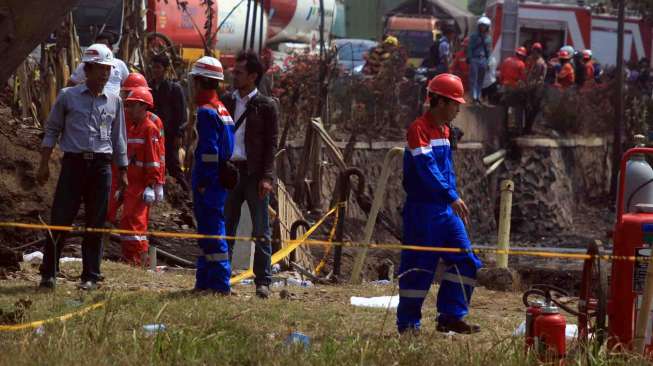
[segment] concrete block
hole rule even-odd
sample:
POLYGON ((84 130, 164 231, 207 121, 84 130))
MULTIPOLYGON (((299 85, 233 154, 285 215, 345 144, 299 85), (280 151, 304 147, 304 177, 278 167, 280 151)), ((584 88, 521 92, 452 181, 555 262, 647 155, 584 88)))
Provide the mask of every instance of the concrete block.
MULTIPOLYGON (((245 240, 236 240, 235 242, 231 265, 232 269, 243 270, 249 269, 253 266, 254 252, 255 245, 253 241, 245 240)), ((236 236, 239 237, 248 237, 252 236, 253 227, 251 218, 249 208, 246 202, 244 202, 241 208, 241 214, 236 236)))

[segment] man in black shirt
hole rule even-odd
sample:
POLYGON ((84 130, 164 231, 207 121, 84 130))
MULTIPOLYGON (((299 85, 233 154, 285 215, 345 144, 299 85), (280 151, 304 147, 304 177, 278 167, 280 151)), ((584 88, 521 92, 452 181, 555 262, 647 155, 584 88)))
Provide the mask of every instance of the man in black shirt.
POLYGON ((168 78, 167 71, 170 64, 170 60, 165 54, 152 56, 150 70, 151 77, 148 83, 151 88, 155 106, 154 113, 162 119, 164 125, 165 139, 165 155, 167 175, 174 177, 186 190, 187 184, 180 167, 179 154, 179 150, 182 144, 184 129, 187 122, 187 112, 186 99, 183 91, 180 85, 176 82, 168 78))

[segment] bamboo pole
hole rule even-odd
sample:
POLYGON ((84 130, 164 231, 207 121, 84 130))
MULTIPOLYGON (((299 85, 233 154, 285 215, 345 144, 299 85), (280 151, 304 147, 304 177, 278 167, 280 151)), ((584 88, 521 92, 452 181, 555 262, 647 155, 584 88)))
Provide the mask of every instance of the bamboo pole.
MULTIPOLYGON (((403 155, 404 149, 399 147, 394 147, 387 152, 384 160, 382 173, 377 183, 373 201, 364 230, 364 236, 363 243, 370 243, 376 222, 377 216, 383 202, 386 186, 391 172, 396 170, 391 169, 391 163, 394 158, 399 157, 403 155)), ((361 274, 367 253, 368 247, 363 247, 359 252, 356 258, 352 271, 351 282, 358 285, 361 281, 361 274)))
POLYGON ((651 306, 653 303, 653 253, 650 254, 645 283, 645 290, 644 292, 641 306, 637 315, 634 343, 634 348, 637 353, 643 354, 646 346, 645 339, 647 326, 650 320, 649 318, 651 310, 651 306))
POLYGON ((505 149, 501 149, 483 158, 483 164, 485 165, 489 165, 506 156, 507 152, 505 149))
MULTIPOLYGON (((514 188, 514 183, 510 180, 503 180, 500 185, 501 191, 499 226, 498 237, 498 246, 500 250, 508 250, 510 246, 510 227, 511 217, 512 195, 514 188)), ((497 268, 508 268, 508 253, 503 254, 497 254, 496 258, 497 268)))

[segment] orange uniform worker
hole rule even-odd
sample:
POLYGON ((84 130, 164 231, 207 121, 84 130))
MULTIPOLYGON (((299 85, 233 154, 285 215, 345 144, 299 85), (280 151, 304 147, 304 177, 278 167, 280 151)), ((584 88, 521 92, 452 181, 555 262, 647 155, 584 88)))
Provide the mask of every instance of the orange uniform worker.
MULTIPOLYGON (((156 115, 148 111, 148 117, 156 125, 159 130, 159 145, 158 147, 160 159, 160 167, 159 177, 156 187, 155 185, 156 201, 158 202, 163 200, 163 186, 165 183, 165 143, 163 123, 161 119, 156 115)), ((138 73, 130 73, 123 84, 121 91, 121 98, 126 99, 130 92, 139 88, 145 88, 149 91, 150 89, 144 76, 138 73)), ((117 190, 118 181, 113 179, 111 190, 112 194, 109 198, 109 203, 108 207, 107 220, 112 223, 117 222, 117 211, 122 203, 122 192, 117 190)), ((111 168, 115 171, 115 166, 111 168)))
MULTIPOLYGON (((128 130, 127 137, 127 151, 129 162, 127 173, 129 182, 123 194, 123 211, 119 229, 134 231, 147 231, 150 205, 155 202, 156 197, 154 187, 159 182, 161 165, 159 147, 159 130, 149 116, 147 109, 153 107, 153 99, 151 93, 145 88, 138 88, 131 91, 124 101, 125 117, 128 130)), ((121 242, 123 259, 128 263, 136 265, 141 265, 143 255, 148 251, 148 238, 144 235, 126 234, 121 236, 121 242)))
POLYGON ((460 50, 454 54, 454 56, 451 68, 453 74, 461 78, 463 85, 467 85, 469 76, 469 65, 466 60, 467 57, 466 50, 469 44, 469 39, 467 36, 462 42, 460 50))
POLYGON ((516 88, 520 82, 526 82, 526 65, 525 61, 527 56, 527 51, 525 47, 520 47, 515 50, 515 56, 507 57, 502 63, 499 68, 501 80, 501 84, 507 87, 516 88))
POLYGON ((571 54, 567 51, 559 51, 558 57, 561 67, 556 77, 556 86, 562 89, 567 89, 575 84, 575 74, 573 66, 571 63, 571 54))
POLYGON ((585 68, 585 86, 590 87, 594 85, 595 70, 594 65, 591 59, 592 58, 592 54, 591 50, 583 50, 583 61, 585 68))

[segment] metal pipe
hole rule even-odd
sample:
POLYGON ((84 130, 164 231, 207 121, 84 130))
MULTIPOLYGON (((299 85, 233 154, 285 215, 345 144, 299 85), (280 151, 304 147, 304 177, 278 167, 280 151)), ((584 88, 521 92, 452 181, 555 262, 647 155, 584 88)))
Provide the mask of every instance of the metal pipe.
POLYGON ((247 6, 245 22, 245 29, 243 35, 243 43, 242 48, 244 51, 247 47, 247 41, 249 25, 251 2, 253 0, 247 0, 247 6))
MULTIPOLYGON (((404 149, 399 147, 394 147, 387 152, 384 160, 382 173, 377 183, 373 201, 364 230, 364 236, 363 243, 368 244, 371 240, 378 214, 382 205, 387 183, 390 173, 395 170, 391 170, 392 160, 397 157, 403 156, 404 149)), ((365 247, 361 249, 356 257, 350 281, 353 283, 357 284, 361 282, 361 274, 365 259, 369 248, 365 247)))
POLYGON ((623 90, 624 88, 624 34, 625 14, 625 0, 619 0, 618 17, 617 44, 617 78, 616 85, 617 89, 616 96, 614 130, 613 147, 613 158, 612 156, 613 167, 610 190, 610 196, 614 199, 617 190, 618 170, 620 160, 623 153, 622 144, 622 140, 624 132, 623 114, 624 110, 623 90))
POLYGON ((496 170, 497 170, 500 165, 505 161, 505 157, 501 158, 495 162, 486 170, 485 175, 486 177, 492 173, 496 170))
POLYGON ((483 164, 486 165, 492 164, 501 158, 506 156, 507 152, 505 149, 501 149, 483 158, 483 164))
POLYGON ((258 0, 254 0, 254 4, 252 21, 251 34, 250 41, 250 45, 249 49, 254 50, 256 31, 256 25, 258 9, 258 0))
MULTIPOLYGON (((498 239, 497 243, 500 250, 509 250, 510 246, 510 228, 511 218, 512 198, 512 194, 514 190, 514 183, 510 180, 503 180, 500 185, 501 193, 498 239)), ((497 268, 508 268, 508 253, 504 254, 497 254, 496 258, 497 268)))
POLYGON ((265 4, 265 0, 260 0, 261 4, 261 14, 259 24, 259 42, 258 51, 259 55, 261 54, 263 46, 263 30, 264 24, 265 4))

